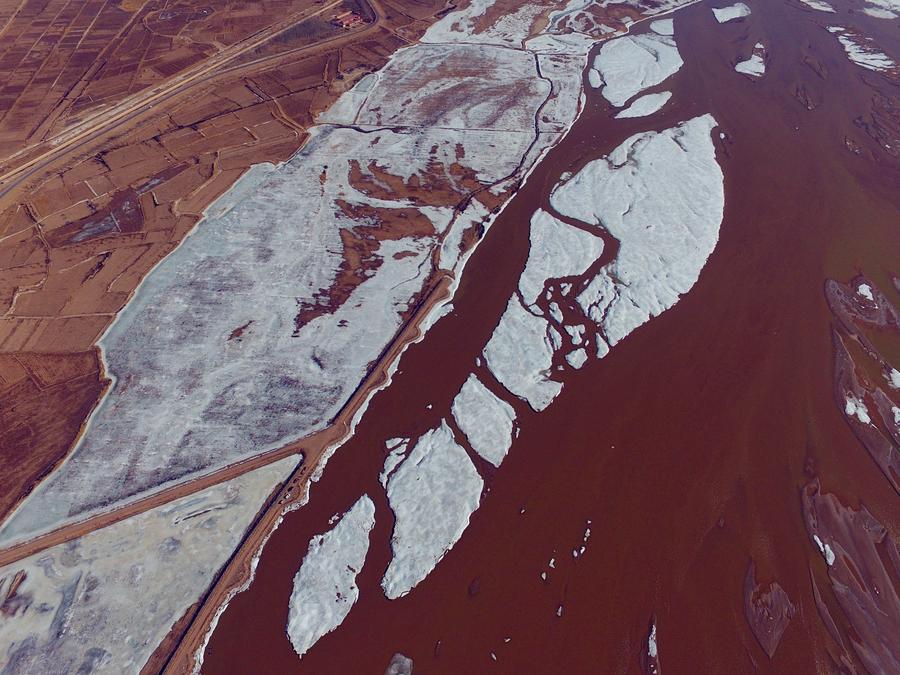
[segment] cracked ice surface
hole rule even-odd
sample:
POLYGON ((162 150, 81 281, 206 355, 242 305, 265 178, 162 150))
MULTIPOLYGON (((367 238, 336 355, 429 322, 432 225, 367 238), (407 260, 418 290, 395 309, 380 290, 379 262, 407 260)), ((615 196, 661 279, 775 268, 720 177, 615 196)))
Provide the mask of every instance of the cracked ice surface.
POLYGON ((475 451, 483 458, 496 467, 500 466, 512 443, 515 414, 513 408, 506 402, 498 398, 472 374, 467 380, 453 401, 452 410, 453 417, 475 451))
POLYGON ((406 594, 427 576, 458 540, 467 526, 471 515, 478 507, 484 482, 463 448, 457 444, 445 421, 440 426, 425 433, 418 441, 407 459, 394 471, 387 483, 387 494, 390 506, 396 518, 391 544, 393 556, 382 580, 382 587, 388 599, 395 599, 406 594))
POLYGON ((583 274, 587 269, 603 253, 603 240, 595 234, 568 225, 540 208, 532 217, 530 225, 530 247, 528 260, 519 281, 519 290, 526 306, 534 305, 548 280, 583 274))
POLYGON ((278 483, 286 479, 301 459, 297 454, 226 482, 157 507, 23 559, 0 570, 0 595, 5 595, 3 579, 8 583, 18 570, 27 573, 16 594, 27 605, 2 618, 0 649, 8 673, 137 673, 175 623, 202 594, 239 544, 265 499, 278 483))
POLYGON ((748 16, 752 13, 750 9, 744 2, 739 2, 726 7, 712 9, 716 19, 720 23, 724 23, 744 17, 748 16))
POLYGON ((716 245, 724 208, 723 175, 715 157, 715 149, 710 134, 717 121, 708 113, 661 132, 648 132, 632 136, 606 157, 589 163, 576 175, 555 188, 551 196, 551 204, 559 213, 572 218, 602 226, 621 243, 617 257, 602 269, 577 299, 582 308, 602 329, 609 344, 614 345, 643 323, 674 305, 696 282, 703 266, 716 245))
POLYGON ((615 119, 624 118, 632 118, 648 116, 658 111, 668 102, 672 95, 668 90, 663 92, 653 93, 638 97, 625 109, 615 115, 615 119))
POLYGON ((346 513, 332 530, 312 538, 308 551, 294 579, 286 631, 295 651, 301 657, 323 636, 339 626, 349 613, 359 596, 356 578, 363 566, 369 548, 369 534, 375 523, 375 507, 370 498, 365 494, 346 513))
POLYGON ((642 91, 661 83, 680 69, 683 62, 673 37, 654 33, 638 35, 628 35, 608 41, 601 48, 594 61, 593 67, 605 85, 600 92, 614 106, 621 107, 631 98, 642 91))

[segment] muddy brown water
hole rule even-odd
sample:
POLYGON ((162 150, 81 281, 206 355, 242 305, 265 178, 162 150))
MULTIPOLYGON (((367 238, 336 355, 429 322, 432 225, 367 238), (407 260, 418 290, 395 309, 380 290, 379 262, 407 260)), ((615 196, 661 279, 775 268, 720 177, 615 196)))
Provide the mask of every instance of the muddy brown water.
POLYGON ((863 26, 900 58, 896 26, 842 10, 832 17, 778 1, 750 3, 754 14, 742 21, 718 26, 705 2, 675 14, 676 37, 686 65, 669 82, 674 102, 652 118, 616 121, 596 91, 570 134, 544 161, 494 225, 468 265, 450 314, 404 355, 392 385, 374 398, 354 437, 330 461, 307 506, 288 516, 266 546, 250 589, 234 598, 205 651, 204 673, 382 673, 396 651, 413 658, 416 673, 637 673, 651 617, 655 614, 663 673, 814 672, 828 669, 831 640, 819 619, 809 578, 814 573, 827 606, 837 609, 821 560, 804 527, 799 490, 815 475, 849 504, 861 500, 890 531, 898 531, 897 497, 846 425, 832 398, 831 317, 822 292, 825 278, 845 280, 862 270, 897 302, 889 280, 900 264, 900 168, 852 120, 867 113, 874 87, 897 96, 898 87, 849 63, 836 40, 821 27, 826 22, 863 26), (378 481, 387 437, 416 437, 446 418, 453 397, 473 369, 498 393, 502 389, 476 361, 512 293, 527 255, 529 218, 562 174, 610 151, 635 132, 664 128, 712 111, 727 137, 715 140, 726 183, 726 208, 720 241, 695 287, 672 309, 634 332, 605 357, 568 376, 559 399, 538 416, 513 399, 522 432, 499 470, 479 462, 487 491, 465 534, 434 571, 406 597, 388 602, 379 583, 390 558, 391 511, 378 481), (292 581, 312 536, 330 529, 328 518, 347 509, 365 492, 376 502, 376 521, 365 566, 357 579, 361 596, 344 623, 298 660, 284 632, 292 581), (744 617, 743 581, 752 558, 759 582, 778 581, 798 610, 771 661, 757 643, 744 617), (731 70, 760 40, 769 50, 768 74, 755 82, 731 70), (809 112, 793 94, 802 85, 820 104, 809 112), (573 560, 588 519, 592 530, 585 555, 573 560), (828 69, 825 80, 802 62, 809 55, 828 69), (844 148, 845 135, 863 147, 860 157, 844 148))

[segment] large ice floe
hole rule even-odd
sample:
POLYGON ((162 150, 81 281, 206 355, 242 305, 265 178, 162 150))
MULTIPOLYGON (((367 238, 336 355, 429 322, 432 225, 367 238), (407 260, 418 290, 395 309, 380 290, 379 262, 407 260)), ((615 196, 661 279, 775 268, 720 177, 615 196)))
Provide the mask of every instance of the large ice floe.
POLYGON ((834 8, 828 3, 823 0, 801 0, 802 3, 812 9, 823 12, 831 13, 835 12, 834 8))
POLYGON ((292 456, 228 481, 51 548, 0 569, 0 597, 7 597, 0 623, 0 667, 4 673, 138 673, 173 625, 199 599, 241 540, 268 495, 278 483, 286 479, 300 458, 292 456), (23 580, 16 588, 16 574, 23 580))
POLYGON ((473 449, 483 458, 496 467, 500 466, 512 443, 515 418, 514 410, 510 405, 493 394, 473 373, 467 380, 452 403, 452 415, 457 424, 465 435, 473 449))
POLYGON ((585 58, 594 40, 590 35, 537 33, 543 5, 486 23, 481 16, 493 3, 480 2, 444 17, 416 44, 397 52, 382 70, 363 79, 322 116, 305 147, 282 166, 259 165, 209 209, 194 233, 150 274, 101 342, 108 371, 116 380, 69 459, 40 485, 0 530, 0 543, 9 543, 122 504, 296 440, 329 425, 394 336, 439 269, 459 274, 465 261, 460 242, 488 225, 544 152, 559 140, 577 116, 585 58))
POLYGON ((632 118, 648 116, 658 111, 668 102, 672 95, 670 91, 664 91, 656 93, 646 94, 637 98, 626 108, 615 115, 616 119, 625 118, 632 118))
POLYGON ((637 94, 662 82, 679 70, 683 63, 674 38, 670 35, 654 33, 633 36, 629 35, 611 40, 602 46, 593 63, 594 82, 602 86, 601 93, 613 106, 620 107, 637 94))
MULTIPOLYGON (((599 357, 645 322, 669 308, 693 287, 717 242, 724 209, 723 175, 716 159, 711 133, 716 124, 712 115, 703 115, 661 132, 646 132, 630 137, 606 157, 588 163, 579 173, 558 183, 551 195, 551 204, 558 214, 604 230, 619 241, 617 256, 589 279, 582 277, 602 247, 567 243, 577 229, 540 210, 531 224, 554 222, 556 246, 549 242, 554 236, 545 236, 542 247, 532 246, 519 289, 525 301, 534 296, 534 288, 549 288, 549 280, 582 275, 575 283, 575 306, 593 326, 599 357), (543 255, 567 263, 534 265, 546 275, 545 284, 539 284, 527 273, 533 256, 543 255), (561 257, 556 247, 564 244, 570 251, 561 257)), ((577 337, 576 349, 565 355, 570 366, 580 368, 588 357, 582 346, 584 331, 579 327, 562 324, 562 315, 550 304, 546 312, 533 305, 526 309, 515 293, 484 351, 487 366, 510 392, 526 400, 537 411, 545 409, 560 392, 563 384, 552 376, 553 355, 563 348, 560 330, 577 337)))
POLYGON ((715 17, 719 23, 724 23, 751 15, 750 7, 741 1, 736 3, 722 8, 713 8, 712 10, 715 17))
POLYGON ((395 524, 391 543, 394 554, 382 580, 383 591, 390 600, 403 596, 425 578, 460 537, 467 526, 471 515, 479 506, 483 484, 483 480, 465 451, 455 440, 447 423, 443 422, 440 427, 427 432, 419 439, 407 458, 389 475, 386 490, 390 506, 395 515, 395 524))
POLYGON ((851 61, 862 67, 875 72, 888 72, 894 70, 897 66, 895 61, 879 49, 874 40, 853 30, 838 26, 829 26, 826 30, 835 35, 851 61))
POLYGON ((371 499, 364 494, 340 519, 333 529, 312 539, 307 553, 294 579, 286 631, 295 651, 302 656, 324 635, 338 627, 346 617, 360 595, 355 579, 363 567, 369 546, 369 534, 375 523, 375 508, 371 499))

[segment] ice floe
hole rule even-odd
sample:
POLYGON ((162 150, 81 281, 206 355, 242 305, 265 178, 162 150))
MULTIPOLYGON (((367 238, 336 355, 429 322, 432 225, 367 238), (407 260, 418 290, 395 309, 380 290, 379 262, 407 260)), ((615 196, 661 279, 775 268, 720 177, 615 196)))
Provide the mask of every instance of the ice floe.
POLYGON ((862 297, 874 303, 874 298, 871 287, 866 284, 860 284, 857 289, 857 293, 862 297))
POLYGON ((356 577, 363 567, 369 546, 369 534, 375 524, 375 507, 370 498, 365 494, 346 512, 333 529, 312 539, 307 554, 294 578, 286 630, 295 652, 301 657, 324 635, 332 631, 342 623, 359 597, 356 577))
POLYGON ((473 373, 466 381, 452 403, 452 415, 474 450, 483 458, 496 467, 500 466, 512 443, 515 418, 514 410, 509 404, 495 396, 473 373))
POLYGON ((638 35, 628 35, 608 41, 602 46, 593 63, 593 69, 598 73, 603 85, 600 93, 613 105, 620 108, 631 98, 646 89, 661 83, 680 69, 683 62, 673 37, 654 33, 638 35))
POLYGON ((391 543, 393 556, 382 580, 382 587, 388 599, 395 599, 406 594, 427 576, 459 538, 467 526, 471 515, 480 503, 483 481, 463 448, 457 444, 446 422, 442 422, 441 426, 425 433, 417 442, 410 454, 390 476, 386 490, 390 506, 395 515, 395 523, 391 543))
POLYGON ((760 77, 765 74, 764 44, 760 43, 756 43, 753 53, 748 59, 738 62, 734 67, 735 71, 754 77, 760 77))
POLYGON ((634 118, 648 116, 658 111, 668 102, 672 95, 670 91, 664 91, 644 95, 637 98, 626 108, 615 115, 615 118, 634 118))
POLYGON ((723 174, 716 160, 711 132, 717 121, 708 113, 661 132, 648 132, 632 136, 606 157, 589 163, 578 174, 555 188, 551 196, 551 204, 561 215, 602 226, 621 242, 617 257, 602 269, 577 298, 579 306, 601 327, 608 345, 614 345, 644 322, 671 307, 695 284, 703 267, 716 245, 724 208, 723 174))
POLYGON ((874 41, 868 37, 839 26, 831 26, 826 29, 836 36, 851 61, 862 67, 875 72, 885 72, 893 70, 897 64, 888 56, 879 50, 874 41))
POLYGON ((800 0, 803 4, 815 10, 823 12, 834 13, 835 11, 833 7, 829 3, 824 0, 800 0))
POLYGON ((721 8, 713 8, 712 10, 718 23, 724 23, 751 15, 751 9, 743 2, 739 2, 732 5, 721 8))
POLYGON ((900 371, 894 368, 891 368, 889 373, 885 377, 888 382, 889 386, 893 389, 900 389, 900 371))
POLYGON ((526 401, 536 412, 545 409, 560 392, 562 385, 548 378, 555 349, 553 340, 546 320, 529 312, 522 305, 514 294, 509 300, 507 307, 484 351, 485 360, 492 373, 510 392, 526 401))
POLYGON ((579 348, 567 354, 565 358, 569 365, 575 369, 580 369, 588 359, 588 358, 585 348, 579 348))

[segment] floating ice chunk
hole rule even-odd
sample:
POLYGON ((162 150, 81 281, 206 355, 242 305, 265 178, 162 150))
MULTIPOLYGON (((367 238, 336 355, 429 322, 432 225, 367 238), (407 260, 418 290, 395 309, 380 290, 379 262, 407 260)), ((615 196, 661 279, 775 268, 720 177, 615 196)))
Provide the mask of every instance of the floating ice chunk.
POLYGON ((862 297, 870 301, 874 302, 874 298, 871 287, 866 284, 860 284, 857 289, 857 293, 862 297))
POLYGON ((866 0, 867 7, 863 9, 864 13, 875 18, 888 19, 897 18, 900 14, 900 0, 866 0))
POLYGON ((572 284, 566 282, 560 284, 560 292, 563 297, 568 295, 572 288, 572 284))
POLYGON ((648 132, 631 136, 607 157, 589 163, 575 176, 555 189, 551 195, 552 206, 563 215, 589 223, 601 224, 621 243, 617 258, 604 267, 576 299, 585 312, 602 329, 606 343, 614 345, 644 322, 671 307, 695 284, 703 267, 716 245, 724 209, 723 174, 717 162, 711 132, 717 121, 710 115, 704 115, 662 132, 648 132))
POLYGON ((569 365, 575 369, 580 369, 588 359, 585 348, 580 348, 567 354, 565 358, 569 365))
POLYGON ((593 88, 600 88, 604 83, 602 78, 599 72, 595 69, 591 68, 588 73, 588 77, 589 83, 593 88))
POLYGON ((456 443, 446 422, 442 421, 441 426, 426 433, 419 439, 409 456, 391 476, 387 485, 388 500, 396 519, 391 543, 394 554, 382 580, 382 587, 388 599, 395 599, 406 594, 426 577, 460 537, 467 526, 471 515, 479 505, 483 481, 463 448, 456 443))
POLYGON ((598 358, 602 358, 610 352, 610 348, 607 342, 599 335, 596 336, 597 356, 598 358))
POLYGON ((659 35, 671 36, 674 35, 674 19, 662 19, 651 22, 650 29, 655 33, 659 35))
POLYGON ((582 344, 585 331, 585 325, 569 326, 563 326, 571 339, 573 345, 577 346, 582 344))
POLYGON ((620 107, 635 95, 648 88, 657 85, 679 70, 683 62, 673 37, 654 34, 628 35, 608 41, 601 48, 594 61, 594 67, 599 73, 606 86, 602 90, 603 95, 613 106, 620 107))
POLYGON ((859 421, 864 424, 871 424, 871 420, 866 405, 854 396, 849 394, 846 396, 845 413, 850 416, 856 416, 859 421))
POLYGON ((311 540, 308 552, 295 576, 289 606, 287 633, 296 653, 301 657, 323 636, 338 627, 346 617, 360 595, 355 580, 364 563, 369 545, 369 534, 375 523, 375 507, 370 498, 364 494, 332 530, 311 540))
POLYGON ((648 116, 658 111, 668 102, 672 95, 670 91, 665 91, 643 95, 636 99, 626 108, 615 115, 615 119, 626 118, 632 118, 648 116))
POLYGON ((657 642, 657 628, 655 623, 652 624, 650 633, 648 639, 648 655, 653 659, 657 658, 658 653, 657 642))
POLYGON ((823 542, 817 535, 813 535, 814 540, 825 560, 828 566, 832 566, 835 561, 835 555, 829 544, 823 542))
POLYGON ((510 392, 526 401, 534 410, 539 412, 548 406, 559 393, 562 385, 546 378, 551 368, 554 349, 547 335, 547 323, 543 318, 535 316, 524 309, 514 294, 508 302, 507 308, 484 351, 484 356, 490 370, 510 392))
POLYGON ((835 11, 831 5, 823 0, 801 0, 801 2, 809 7, 818 11, 834 13, 835 11))
POLYGON ((762 52, 765 46, 761 43, 757 43, 754 48, 754 53, 747 59, 736 64, 734 68, 737 72, 755 77, 761 77, 765 72, 765 61, 762 52))
POLYGON ((549 304, 549 312, 552 319, 558 323, 562 323, 563 319, 563 315, 558 303, 554 302, 549 304))
POLYGON ((875 72, 883 72, 891 70, 897 65, 891 58, 879 50, 872 39, 838 26, 831 26, 826 29, 836 35, 843 48, 851 61, 862 67, 875 72))
POLYGON ((473 449, 482 457, 496 467, 500 466, 512 443, 515 414, 511 406, 497 397, 472 373, 464 384, 452 403, 452 414, 457 424, 466 436, 473 449))
POLYGON ((900 427, 900 407, 892 406, 892 410, 894 425, 900 427))
POLYGON ((891 368, 890 372, 885 376, 889 384, 892 389, 900 389, 900 371, 894 368, 891 368))
POLYGON ((412 675, 414 663, 412 659, 401 653, 395 653, 392 658, 390 663, 384 674, 385 675, 412 675))
POLYGON ((519 289, 525 304, 529 307, 536 302, 548 280, 563 277, 583 274, 591 264, 599 258, 603 251, 603 240, 593 233, 571 226, 556 218, 543 209, 539 209, 531 218, 530 229, 530 248, 527 262, 519 282, 519 289))
POLYGON ((750 9, 744 2, 739 2, 723 8, 713 8, 712 10, 718 23, 723 23, 751 15, 750 9))

